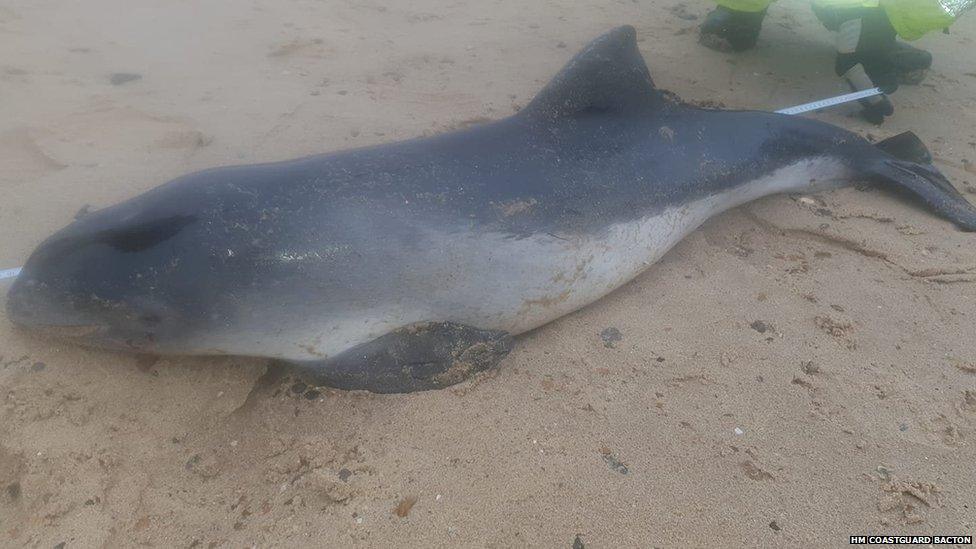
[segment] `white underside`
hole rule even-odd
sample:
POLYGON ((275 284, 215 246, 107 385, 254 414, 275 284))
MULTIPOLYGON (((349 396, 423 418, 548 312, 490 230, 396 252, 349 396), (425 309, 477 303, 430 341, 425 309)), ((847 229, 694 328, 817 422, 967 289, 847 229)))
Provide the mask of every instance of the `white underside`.
POLYGON ((767 195, 784 192, 835 187, 849 179, 848 169, 835 160, 821 157, 802 161, 728 191, 629 222, 613 224, 598 234, 576 235, 536 235, 518 240, 499 234, 431 234, 424 248, 430 252, 402 275, 402 288, 395 303, 376 303, 358 310, 338 311, 319 322, 256 334, 227 333, 205 342, 207 347, 243 355, 272 356, 294 360, 320 360, 410 324, 427 321, 453 322, 484 329, 502 330, 515 335, 536 328, 593 302, 626 283, 663 256, 675 244, 715 214, 767 195))

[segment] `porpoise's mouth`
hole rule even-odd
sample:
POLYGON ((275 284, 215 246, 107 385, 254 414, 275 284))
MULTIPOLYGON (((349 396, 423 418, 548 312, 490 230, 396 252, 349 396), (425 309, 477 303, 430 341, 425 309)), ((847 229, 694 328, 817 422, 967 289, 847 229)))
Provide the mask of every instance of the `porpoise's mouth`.
POLYGON ((40 335, 60 339, 88 347, 129 351, 150 351, 156 347, 156 326, 146 327, 146 321, 128 318, 113 310, 107 315, 102 303, 82 303, 87 309, 79 310, 70 299, 63 299, 57 294, 52 295, 38 290, 37 284, 31 279, 19 279, 8 294, 6 306, 7 316, 13 324, 20 328, 34 332, 40 335))

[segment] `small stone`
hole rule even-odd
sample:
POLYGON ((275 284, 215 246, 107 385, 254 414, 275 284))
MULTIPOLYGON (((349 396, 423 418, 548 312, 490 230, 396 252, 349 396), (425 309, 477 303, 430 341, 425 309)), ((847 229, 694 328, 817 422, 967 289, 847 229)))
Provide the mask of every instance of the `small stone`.
POLYGON ((608 448, 601 449, 604 459, 611 469, 623 475, 629 475, 629 469, 626 464, 621 461, 615 456, 612 453, 608 448))
POLYGON ((740 436, 744 435, 744 430, 738 427, 734 427, 733 432, 736 436, 740 436))
POLYGON ((820 368, 812 361, 804 361, 801 365, 801 370, 804 374, 811 375, 811 376, 820 373, 820 368))
POLYGON ((38 372, 42 371, 46 368, 46 364, 42 362, 36 362, 30 367, 30 371, 34 372, 38 372))
POLYGON ((409 496, 402 499, 397 505, 394 510, 395 515, 400 518, 404 518, 408 516, 411 510, 417 501, 417 497, 409 496))
POLYGON ((306 384, 301 382, 297 382, 291 386, 291 391, 296 394, 300 394, 305 392, 307 388, 306 384))
POLYGON ((773 530, 779 532, 777 531, 781 531, 781 528, 775 520, 769 523, 769 527, 773 530))
POLYGON ((343 468, 338 471, 338 476, 343 482, 347 481, 353 474, 349 469, 343 468))
POLYGON ((750 327, 759 333, 762 334, 767 332, 773 330, 772 325, 765 322, 761 320, 756 320, 750 324, 750 327))
POLYGON ((317 399, 321 394, 320 391, 314 390, 308 390, 304 395, 304 397, 308 400, 313 400, 317 399))
POLYGON ((572 549, 585 549, 585 545, 581 539, 581 535, 580 534, 576 534, 574 541, 572 545, 572 549))
POLYGON ((113 73, 110 77, 110 83, 117 86, 133 81, 139 80, 143 77, 139 74, 133 73, 113 73))
POLYGON ((6 487, 6 492, 9 498, 14 501, 20 498, 21 492, 21 486, 19 482, 13 482, 6 487))
POLYGON ((308 488, 313 496, 324 503, 331 504, 346 504, 353 498, 355 487, 356 486, 340 479, 339 474, 325 469, 316 469, 303 477, 300 487, 308 488))
POLYGON ((601 332, 600 336, 606 348, 614 348, 616 343, 621 341, 623 338, 622 334, 616 327, 608 327, 601 332))

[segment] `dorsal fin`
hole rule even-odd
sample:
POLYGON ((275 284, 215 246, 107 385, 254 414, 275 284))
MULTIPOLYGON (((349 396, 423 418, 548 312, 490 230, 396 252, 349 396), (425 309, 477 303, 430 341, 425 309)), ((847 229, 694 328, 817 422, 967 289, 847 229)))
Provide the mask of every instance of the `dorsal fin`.
POLYGON ((630 26, 621 26, 597 38, 571 60, 532 101, 523 111, 531 116, 541 116, 551 119, 570 116, 587 111, 623 111, 641 109, 653 104, 659 99, 646 64, 637 47, 636 30, 630 26))
POLYGON ((931 164, 933 160, 931 154, 917 135, 910 131, 906 131, 875 144, 876 147, 896 158, 922 164, 931 164))

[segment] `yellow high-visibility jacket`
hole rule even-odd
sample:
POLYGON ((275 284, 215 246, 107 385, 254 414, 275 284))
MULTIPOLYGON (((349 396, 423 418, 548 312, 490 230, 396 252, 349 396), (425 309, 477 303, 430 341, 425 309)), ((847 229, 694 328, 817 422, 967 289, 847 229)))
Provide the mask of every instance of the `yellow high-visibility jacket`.
MULTIPOLYGON (((907 40, 914 40, 931 31, 948 27, 965 11, 976 5, 976 0, 813 0, 819 7, 832 8, 883 7, 893 27, 900 37, 907 40)), ((775 0, 717 0, 718 4, 736 11, 757 12, 765 9, 775 0)))

